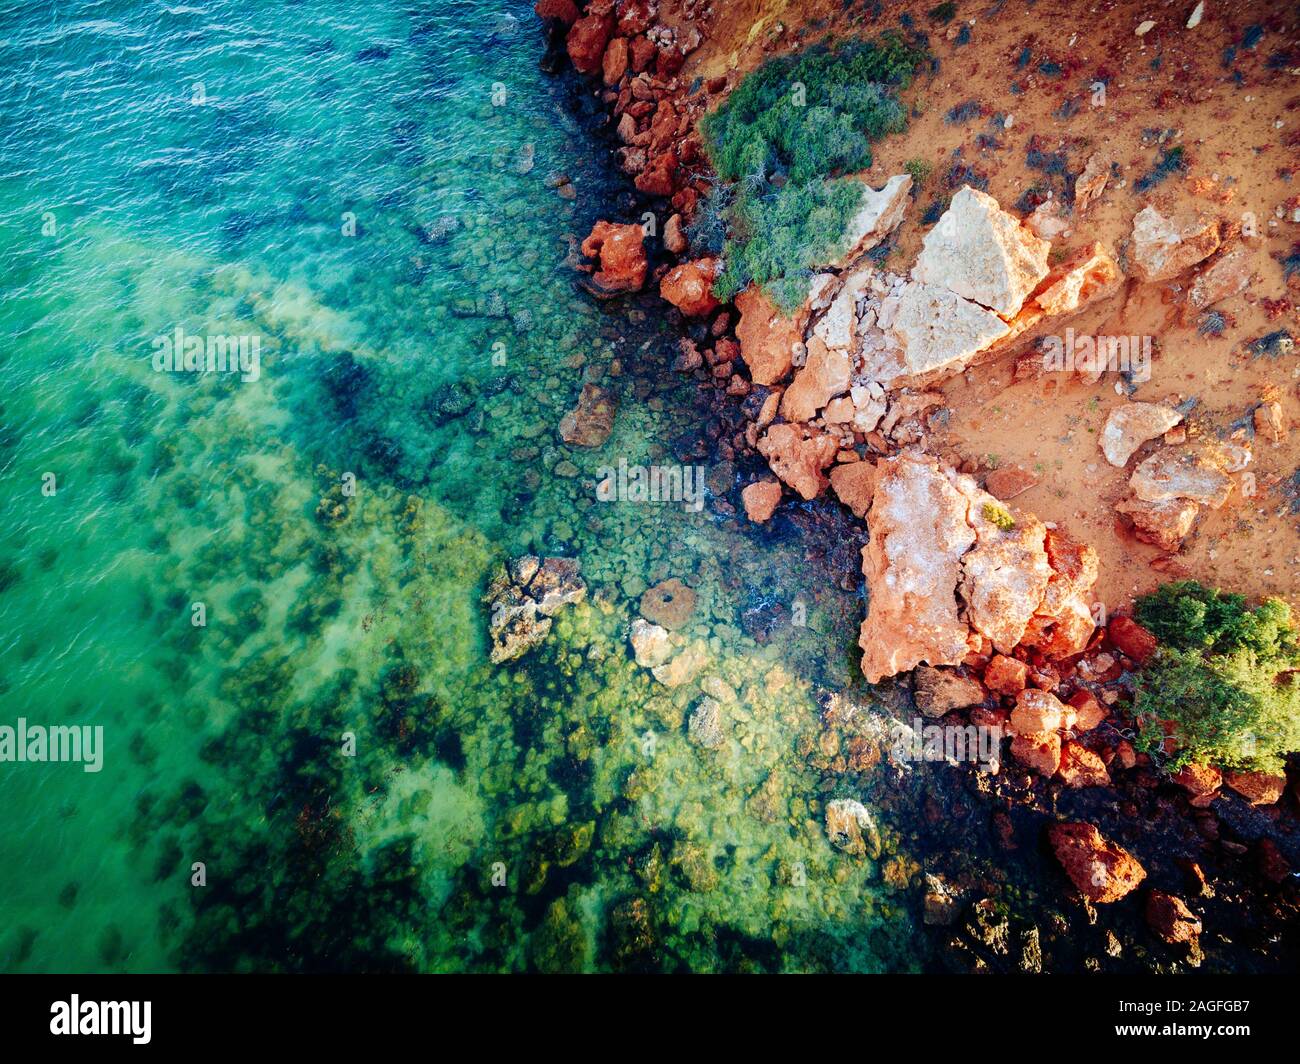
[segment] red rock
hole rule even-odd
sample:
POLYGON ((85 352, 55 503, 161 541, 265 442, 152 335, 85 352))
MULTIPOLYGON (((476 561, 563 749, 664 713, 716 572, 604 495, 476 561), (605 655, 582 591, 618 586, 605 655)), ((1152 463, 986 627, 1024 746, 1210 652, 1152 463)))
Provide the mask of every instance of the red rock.
POLYGON ((665 248, 675 254, 682 254, 688 249, 688 242, 682 227, 682 219, 680 213, 674 213, 668 220, 664 228, 663 239, 665 248))
POLYGON ((1135 750, 1131 743, 1127 740, 1121 740, 1116 747, 1116 755, 1121 764, 1124 769, 1129 770, 1133 769, 1136 765, 1137 761, 1137 755, 1135 750))
POLYGON ((1066 741, 1062 749, 1059 770, 1059 774, 1067 786, 1074 788, 1101 786, 1109 786, 1111 781, 1105 766, 1100 757, 1094 752, 1081 744, 1071 741, 1066 741))
POLYGON ((989 662, 983 677, 985 685, 992 691, 1001 695, 1014 696, 1027 687, 1027 665, 1023 662, 1003 654, 995 654, 989 662))
POLYGON ((847 464, 837 465, 830 472, 831 487, 839 499, 859 518, 864 518, 870 506, 879 475, 874 463, 867 461, 858 461, 847 464))
POLYGON ((604 52, 602 63, 603 81, 608 86, 616 85, 622 78, 627 71, 629 63, 629 52, 627 38, 619 37, 614 37, 609 42, 604 52))
POLYGON ((1188 765, 1171 778, 1188 793, 1190 803, 1197 808, 1207 808, 1218 794, 1223 781, 1223 775, 1215 767, 1202 765, 1188 765))
POLYGON ((676 186, 677 170, 677 160, 675 154, 671 149, 655 157, 634 180, 635 188, 649 196, 668 197, 672 195, 676 186))
POLYGON ((767 458, 774 473, 807 500, 815 498, 830 483, 823 472, 833 461, 838 448, 837 442, 833 437, 805 426, 784 423, 771 426, 759 442, 758 451, 767 458))
POLYGON ((1071 725, 1074 719, 1074 711, 1049 692, 1030 687, 1018 693, 1015 707, 1011 715, 1011 726, 1018 734, 1031 735, 1052 732, 1071 725))
POLYGON ((710 313, 720 305, 712 293, 712 286, 717 273, 717 262, 709 257, 677 266, 664 275, 660 287, 660 295, 688 317, 699 317, 710 313))
POLYGON ((534 7, 536 14, 542 18, 554 18, 570 26, 580 18, 580 13, 573 0, 537 0, 534 7))
POLYGON ((1202 923, 1178 897, 1152 889, 1147 899, 1145 913, 1148 924, 1159 937, 1169 944, 1192 943, 1202 932, 1202 923))
POLYGON ((1262 875, 1270 881, 1276 884, 1280 884, 1287 880, 1291 873, 1290 865, 1273 840, 1265 837, 1259 841, 1256 856, 1256 861, 1262 875))
POLYGON ((1252 806, 1271 805, 1276 803, 1281 797, 1286 787, 1286 780, 1284 776, 1258 772, 1245 772, 1227 771, 1224 776, 1225 781, 1229 787, 1247 800, 1252 806))
POLYGON ((1085 690, 1078 690, 1069 700, 1069 705, 1075 710, 1074 731, 1079 732, 1090 731, 1098 726, 1106 717, 1106 710, 1092 694, 1085 690))
POLYGON ((604 53, 613 32, 614 21, 611 15, 590 14, 573 22, 566 39, 566 49, 575 69, 584 74, 592 74, 601 69, 604 53))
POLYGON ((1048 837, 1057 859, 1079 892, 1094 903, 1110 903, 1130 893, 1145 879, 1146 871, 1133 855, 1104 837, 1094 825, 1078 822, 1061 822, 1048 827, 1048 837))
POLYGON ((656 59, 656 75, 662 79, 670 78, 679 71, 685 63, 685 55, 680 48, 673 46, 659 47, 656 59))
POLYGON ((593 281, 607 292, 637 291, 644 285, 647 269, 647 257, 643 246, 644 230, 638 224, 614 224, 602 220, 597 222, 581 247, 583 255, 599 259, 600 270, 593 275, 593 281))
POLYGON ((845 349, 829 348, 820 337, 814 336, 808 341, 806 364, 798 370, 784 395, 781 406, 781 414, 790 421, 807 421, 813 418, 831 399, 848 391, 851 383, 852 359, 845 349))
POLYGON ((654 23, 655 9, 650 0, 621 0, 618 6, 618 33, 629 36, 645 33, 654 23))
POLYGON ((736 296, 735 302, 741 316, 736 330, 741 346, 742 356, 749 367, 751 378, 756 384, 772 385, 781 381, 792 369, 792 353, 795 345, 802 343, 808 314, 802 310, 791 316, 784 315, 757 285, 751 285, 736 296))
POLYGON ((638 74, 647 70, 656 57, 657 50, 653 42, 643 36, 637 36, 631 40, 629 49, 631 69, 638 74))
POLYGON ((772 479, 753 482, 742 489, 742 501, 748 518, 753 522, 762 523, 770 519, 782 500, 782 488, 780 482, 772 479))
POLYGON ((1050 777, 1056 774, 1060 766, 1061 758, 1061 740, 1059 735, 1054 732, 1047 733, 1028 733, 1015 735, 1010 746, 1012 756, 1044 777, 1050 777))
POLYGON ((1038 478, 1017 465, 996 469, 987 475, 985 489, 997 498, 1004 501, 1014 498, 1038 484, 1038 478))
POLYGON ((1155 635, 1128 616, 1116 616, 1108 623, 1107 634, 1111 643, 1124 654, 1140 664, 1144 664, 1158 646, 1158 641, 1155 635))

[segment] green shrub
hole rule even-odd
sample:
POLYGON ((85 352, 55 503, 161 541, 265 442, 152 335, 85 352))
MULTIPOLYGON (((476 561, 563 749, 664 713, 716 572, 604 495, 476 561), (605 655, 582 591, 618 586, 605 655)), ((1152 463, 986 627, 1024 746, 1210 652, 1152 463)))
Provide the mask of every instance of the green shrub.
POLYGON ((1300 648, 1287 603, 1271 598, 1252 610, 1242 596, 1223 593, 1190 580, 1168 584, 1137 602, 1137 619, 1159 637, 1161 644, 1136 680, 1134 710, 1141 724, 1137 745, 1158 757, 1164 734, 1160 721, 1172 722, 1180 748, 1165 764, 1172 770, 1194 763, 1273 772, 1280 772, 1285 754, 1300 749, 1300 684, 1294 671, 1300 667, 1300 648))
POLYGON ((805 297, 812 267, 832 258, 862 191, 826 179, 871 166, 871 141, 904 128, 907 114, 895 95, 897 87, 907 84, 924 51, 905 44, 897 34, 888 34, 876 41, 822 42, 801 53, 772 58, 746 77, 717 110, 700 122, 707 150, 719 178, 734 185, 734 197, 724 210, 729 231, 723 250, 726 266, 714 289, 719 298, 729 299, 751 282, 762 284, 782 307, 793 310, 805 297))

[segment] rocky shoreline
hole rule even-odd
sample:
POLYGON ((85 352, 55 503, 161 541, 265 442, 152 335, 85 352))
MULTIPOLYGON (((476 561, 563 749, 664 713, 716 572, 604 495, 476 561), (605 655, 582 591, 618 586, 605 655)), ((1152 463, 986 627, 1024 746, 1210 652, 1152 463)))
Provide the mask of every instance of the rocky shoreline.
MULTIPOLYGON (((580 285, 603 300, 657 288, 682 336, 675 368, 712 393, 715 416, 707 458, 741 469, 733 488, 708 500, 712 512, 768 522, 785 507, 836 498, 868 533, 861 564, 868 605, 860 636, 862 673, 870 684, 911 673, 890 695, 901 714, 1008 738, 991 765, 958 764, 1006 854, 1032 846, 1059 863, 1062 896, 1080 909, 1083 921, 1006 910, 969 869, 926 871, 923 910, 956 970, 1091 968, 1124 954, 1156 969, 1200 965, 1204 930, 1213 930, 1226 957, 1239 930, 1257 944, 1294 931, 1300 911, 1294 868, 1300 868, 1299 783, 1280 775, 1192 766, 1170 777, 1134 745, 1133 723, 1123 711, 1158 639, 1130 616, 1097 610, 1098 553, 1067 530, 1008 504, 1036 480, 1024 468, 988 468, 953 450, 930 451, 948 402, 937 386, 978 366, 1006 359, 1019 379, 1043 373, 1043 341, 1089 310, 1133 297, 1134 287, 1179 280, 1190 308, 1202 312, 1244 289, 1252 277, 1251 237, 1213 213, 1145 207, 1135 214, 1123 263, 1097 241, 1055 257, 1052 239, 1086 222, 1088 208, 1117 171, 1096 151, 1073 182, 1070 208, 1048 198, 1021 219, 976 187, 958 187, 906 272, 884 270, 873 255, 914 208, 910 174, 893 175, 878 190, 861 177, 861 199, 839 257, 820 265, 801 307, 785 311, 754 285, 724 304, 712 292, 723 265, 715 255, 693 255, 689 233, 701 200, 715 184, 697 124, 739 82, 736 76, 685 79, 680 72, 715 27, 708 4, 538 0, 550 44, 545 68, 574 67, 608 111, 615 161, 635 188, 623 221, 601 220, 581 244, 580 285), (1095 907, 1127 899, 1125 915, 1101 928, 1095 907)), ((1097 447, 1109 466, 1132 471, 1129 494, 1114 506, 1134 536, 1173 554, 1206 509, 1217 510, 1249 483, 1250 446, 1192 437, 1177 407, 1134 401, 1111 412, 1097 447)), ((559 429, 566 444, 595 447, 606 440, 615 415, 612 398, 590 384, 559 429)), ((826 834, 848 854, 871 851, 870 812, 840 800, 826 804, 826 834)), ((666 630, 640 619, 631 633, 637 663, 676 677, 666 630)), ((1255 416, 1260 433, 1286 431, 1275 397, 1262 402, 1255 416)), ((687 722, 692 740, 707 746, 712 731, 707 698, 687 722)), ((1078 375, 1098 380, 1108 367, 1091 356, 1078 375)))

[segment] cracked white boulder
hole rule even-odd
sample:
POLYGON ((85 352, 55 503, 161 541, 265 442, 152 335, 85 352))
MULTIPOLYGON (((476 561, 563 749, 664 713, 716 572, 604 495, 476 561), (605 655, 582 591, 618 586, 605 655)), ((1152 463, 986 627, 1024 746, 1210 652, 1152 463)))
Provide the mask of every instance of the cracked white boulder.
POLYGON ((902 346, 903 375, 918 376, 940 370, 959 370, 964 362, 1008 333, 1010 327, 996 314, 957 294, 945 286, 914 280, 902 288, 889 328, 902 346))
POLYGON ((965 185, 954 196, 949 207, 925 238, 912 272, 913 279, 945 288, 994 311, 1010 320, 1048 273, 1050 242, 1039 238, 1003 209, 993 197, 965 185))

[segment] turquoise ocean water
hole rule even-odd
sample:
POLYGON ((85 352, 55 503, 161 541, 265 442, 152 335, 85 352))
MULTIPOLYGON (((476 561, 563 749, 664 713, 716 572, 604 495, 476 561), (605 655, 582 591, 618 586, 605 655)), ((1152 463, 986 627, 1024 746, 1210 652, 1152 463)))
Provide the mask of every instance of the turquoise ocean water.
MULTIPOLYGON (((103 2, 0 4, 0 720, 103 726, 103 770, 68 764, 0 764, 0 970, 911 970, 923 964, 914 900, 883 867, 910 868, 905 824, 882 812, 882 859, 848 859, 826 843, 821 803, 838 794, 874 803, 870 774, 843 767, 879 723, 865 702, 828 729, 827 694, 854 683, 851 646, 862 599, 837 585, 855 558, 812 555, 789 521, 758 531, 716 506, 598 504, 592 488, 599 465, 678 460, 705 419, 703 393, 667 369, 675 340, 654 303, 601 306, 574 288, 570 248, 620 197, 573 84, 541 74, 542 33, 527 3, 103 2), (682 635, 701 647, 728 700, 724 748, 701 751, 683 726, 700 686, 665 689, 629 659, 626 632, 645 587, 671 576, 687 580, 699 597, 682 635), (489 665, 482 591, 494 565, 527 551, 580 557, 590 598, 560 614, 548 642, 516 664, 489 665), (155 371, 155 340, 184 332, 258 338, 258 379, 155 371), (614 437, 595 452, 565 448, 555 431, 585 379, 599 380, 622 397, 614 437), (554 191, 558 173, 572 178, 575 200, 554 191)), ((738 482, 735 467, 701 455, 719 500, 738 482)))

